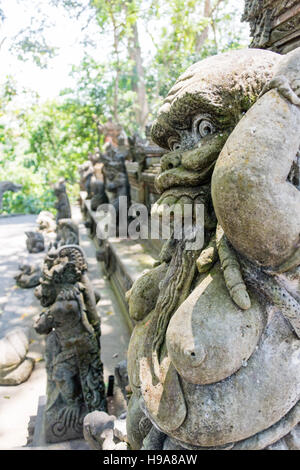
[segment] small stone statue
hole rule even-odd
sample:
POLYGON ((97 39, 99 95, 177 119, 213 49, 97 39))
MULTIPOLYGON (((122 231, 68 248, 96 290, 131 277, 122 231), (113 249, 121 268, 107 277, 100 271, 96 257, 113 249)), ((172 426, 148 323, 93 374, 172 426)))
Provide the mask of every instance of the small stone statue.
POLYGON ((105 386, 103 380, 103 367, 100 356, 100 321, 96 308, 95 296, 86 273, 87 266, 84 254, 79 246, 68 245, 55 250, 50 250, 45 259, 41 283, 35 293, 45 310, 41 313, 35 325, 35 329, 38 333, 47 335, 45 356, 46 360, 47 380, 47 401, 45 413, 45 433, 47 442, 55 442, 82 437, 82 427, 83 419, 86 414, 95 410, 106 410, 105 386))
POLYGON ((66 187, 65 182, 62 178, 59 182, 54 185, 54 193, 57 198, 58 199, 56 204, 55 205, 56 210, 57 209, 56 221, 57 223, 60 219, 64 219, 71 218, 71 209, 68 197, 66 191, 66 187))
POLYGON ((27 248, 30 254, 31 253, 38 253, 42 251, 44 251, 45 247, 43 234, 42 233, 30 231, 31 232, 25 232, 26 237, 27 235, 26 244, 27 248))
POLYGON ((93 166, 91 161, 86 161, 88 162, 85 162, 79 166, 80 182, 80 187, 81 191, 86 191, 87 193, 87 198, 89 199, 91 198, 90 193, 90 185, 91 179, 94 174, 93 166))
POLYGON ((102 204, 105 204, 109 202, 107 195, 105 191, 105 187, 104 182, 95 178, 92 178, 90 185, 91 203, 91 210, 96 211, 98 207, 102 204))
POLYGON ((16 283, 19 287, 24 288, 30 288, 38 286, 40 282, 40 278, 42 274, 41 269, 40 267, 36 265, 24 264, 19 266, 20 271, 15 277, 16 283))
POLYGON ((37 221, 38 226, 38 230, 42 232, 44 231, 47 233, 55 232, 56 228, 56 224, 54 215, 50 212, 46 211, 41 211, 38 216, 37 221))
POLYGON ((2 202, 3 194, 8 191, 17 192, 22 189, 22 185, 16 184, 12 182, 8 181, 1 181, 0 184, 0 212, 2 209, 2 202))
POLYGON ((57 235, 55 244, 57 248, 65 245, 79 245, 79 232, 77 224, 71 219, 60 219, 57 225, 56 231, 57 235))
POLYGON ((127 208, 130 204, 130 190, 125 163, 125 159, 127 155, 127 150, 124 151, 123 140, 121 136, 120 141, 120 147, 115 147, 110 144, 107 145, 106 152, 103 157, 104 164, 105 190, 109 199, 109 203, 113 205, 116 211, 117 217, 119 213, 119 199, 121 195, 127 198, 127 208))
POLYGON ((28 348, 29 346, 28 333, 27 329, 17 327, 7 332, 5 336, 0 339, 0 385, 18 385, 28 379, 31 374, 34 367, 34 360, 27 357, 28 348))

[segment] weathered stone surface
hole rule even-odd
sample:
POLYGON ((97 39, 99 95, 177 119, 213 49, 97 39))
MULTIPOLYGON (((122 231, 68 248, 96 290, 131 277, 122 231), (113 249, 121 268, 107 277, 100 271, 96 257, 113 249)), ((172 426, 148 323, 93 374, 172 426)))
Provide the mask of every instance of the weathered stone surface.
POLYGON ((27 237, 26 241, 26 245, 29 252, 30 253, 38 253, 45 250, 45 246, 43 234, 36 231, 37 232, 25 232, 26 237, 27 237))
POLYGON ((218 160, 212 180, 212 195, 217 216, 228 238, 236 249, 252 260, 266 266, 278 266, 293 254, 299 243, 300 223, 300 193, 287 179, 294 159, 299 148, 300 109, 287 102, 277 91, 272 90, 262 97, 251 109, 238 125, 230 137, 218 160))
POLYGON ((38 226, 40 231, 44 231, 48 233, 54 232, 56 228, 56 224, 54 215, 50 212, 46 211, 41 211, 38 216, 37 221, 38 226))
POLYGON ((226 288, 223 275, 217 264, 196 288, 184 303, 178 309, 172 318, 167 331, 166 340, 167 348, 171 359, 179 374, 190 383, 203 385, 220 381, 228 377, 245 365, 257 346, 266 322, 264 310, 259 304, 256 299, 252 297, 252 307, 245 311, 241 310, 231 301, 226 288), (182 335, 177 335, 179 330, 182 335))
POLYGON ((32 358, 25 358, 16 368, 6 374, 2 376, 1 371, 0 374, 0 385, 18 385, 26 381, 30 376, 33 370, 35 362, 32 358))
POLYGON ((15 366, 21 363, 25 358, 28 351, 28 347, 29 343, 28 338, 28 331, 19 327, 11 330, 0 341, 0 369, 5 370, 15 366))
POLYGON ((110 450, 110 448, 116 446, 113 440, 114 432, 114 424, 116 417, 108 414, 102 411, 95 411, 90 413, 84 418, 83 427, 83 433, 84 437, 91 449, 96 450, 110 450))
POLYGON ((77 224, 71 219, 66 219, 62 218, 57 222, 56 233, 56 238, 55 245, 57 248, 66 245, 79 245, 79 232, 77 224))
POLYGON ((33 265, 25 264, 18 267, 20 268, 20 272, 15 276, 16 282, 17 285, 23 288, 29 288, 36 287, 40 282, 40 278, 42 274, 41 269, 38 265, 33 265))
POLYGON ((267 48, 276 52, 286 53, 300 46, 300 5, 299 0, 245 0, 245 10, 241 21, 248 21, 250 25, 250 34, 253 39, 250 46, 251 47, 267 48))
POLYGON ((29 343, 28 338, 28 330, 23 328, 17 327, 8 332, 0 341, 0 385, 18 385, 27 380, 30 376, 34 366, 34 360, 26 357, 28 350, 29 343))
POLYGON ((128 443, 127 431, 126 424, 126 419, 118 419, 114 421, 114 436, 118 439, 123 442, 127 442, 128 443))

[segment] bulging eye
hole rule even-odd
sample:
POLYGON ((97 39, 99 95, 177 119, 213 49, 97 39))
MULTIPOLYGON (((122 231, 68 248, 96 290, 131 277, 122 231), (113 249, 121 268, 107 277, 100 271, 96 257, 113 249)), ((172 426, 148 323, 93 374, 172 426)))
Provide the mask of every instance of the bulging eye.
POLYGON ((216 129, 213 123, 207 119, 204 119, 199 117, 194 120, 193 125, 193 131, 194 133, 202 138, 209 135, 213 134, 216 130, 216 129))
POLYGON ((175 151, 180 149, 181 148, 181 144, 179 140, 173 137, 170 137, 168 140, 168 145, 171 151, 175 151))

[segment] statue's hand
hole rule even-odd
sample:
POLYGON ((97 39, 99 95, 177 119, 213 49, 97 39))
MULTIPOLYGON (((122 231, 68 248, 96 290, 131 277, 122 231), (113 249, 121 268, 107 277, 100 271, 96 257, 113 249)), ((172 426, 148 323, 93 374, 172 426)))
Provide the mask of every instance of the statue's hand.
POLYGON ((272 79, 264 88, 261 95, 272 89, 276 89, 279 93, 291 103, 295 105, 300 106, 300 48, 297 48, 284 56, 274 71, 274 75, 272 79))
POLYGON ((245 284, 242 277, 241 270, 238 260, 233 250, 228 243, 222 228, 219 224, 216 233, 216 244, 227 288, 232 299, 241 309, 246 310, 251 307, 251 301, 245 284))
POLYGON ((260 96, 273 89, 275 89, 285 98, 292 104, 300 106, 300 79, 296 79, 291 82, 283 75, 278 75, 273 78, 263 89, 260 96))

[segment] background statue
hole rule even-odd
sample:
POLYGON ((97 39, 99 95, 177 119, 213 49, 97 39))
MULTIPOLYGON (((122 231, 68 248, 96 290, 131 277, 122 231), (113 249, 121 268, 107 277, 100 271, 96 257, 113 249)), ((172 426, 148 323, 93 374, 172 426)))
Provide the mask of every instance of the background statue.
POLYGON ((54 185, 54 193, 57 198, 57 202, 56 202, 55 207, 57 210, 56 221, 57 223, 60 219, 64 219, 71 218, 71 208, 67 194, 65 182, 62 178, 59 182, 54 185))
POLYGON ((82 425, 84 416, 89 412, 106 409, 105 388, 103 380, 103 367, 100 356, 100 321, 96 308, 95 296, 86 273, 87 269, 85 258, 81 249, 73 244, 58 249, 49 251, 45 259, 41 284, 36 290, 36 295, 45 309, 40 315, 36 323, 35 328, 38 333, 47 335, 45 356, 47 373, 47 401, 45 415, 45 430, 47 442, 54 442, 82 437, 82 425))
POLYGON ((59 220, 57 225, 56 232, 56 239, 55 243, 57 248, 66 245, 79 245, 79 230, 77 224, 71 219, 64 219, 64 218, 59 220))
POLYGON ((43 234, 39 232, 27 231, 29 232, 25 232, 26 237, 27 237, 26 241, 26 245, 29 252, 30 253, 38 253, 45 250, 44 238, 43 234))
POLYGON ((128 354, 128 376, 133 394, 129 403, 127 421, 128 436, 132 448, 155 449, 263 449, 275 443, 285 448, 297 448, 300 384, 299 340, 300 300, 299 244, 300 222, 300 193, 294 179, 300 141, 300 102, 299 98, 300 60, 299 49, 284 59, 273 52, 249 49, 214 56, 193 65, 179 78, 164 101, 152 130, 153 141, 171 152, 161 157, 161 172, 156 179, 156 185, 161 194, 155 209, 161 214, 164 205, 204 204, 205 243, 201 250, 188 250, 187 239, 176 240, 171 237, 162 250, 158 265, 135 281, 129 296, 129 314, 137 323, 131 338, 128 354))
POLYGON ((123 138, 121 137, 119 141, 121 146, 115 147, 109 143, 106 147, 106 150, 103 156, 104 168, 103 170, 105 179, 105 191, 109 199, 109 203, 113 205, 116 211, 117 217, 119 213, 119 199, 122 195, 127 198, 127 206, 130 207, 130 190, 125 163, 126 156, 128 155, 128 149, 123 144, 123 138))
POLYGON ((38 265, 30 264, 23 264, 19 266, 19 268, 20 272, 15 276, 16 283, 19 287, 24 288, 30 288, 38 286, 40 282, 41 273, 42 275, 41 269, 38 265))

